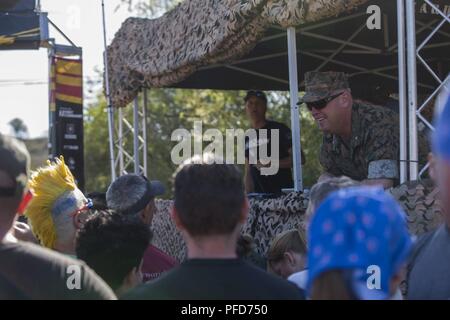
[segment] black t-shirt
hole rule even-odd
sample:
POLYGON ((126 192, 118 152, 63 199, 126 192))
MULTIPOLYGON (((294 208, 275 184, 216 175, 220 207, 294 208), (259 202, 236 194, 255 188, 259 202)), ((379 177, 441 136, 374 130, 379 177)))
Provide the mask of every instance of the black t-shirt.
POLYGON ((276 299, 295 300, 304 299, 304 292, 291 283, 268 273, 240 259, 190 259, 168 272, 160 278, 152 282, 139 286, 124 296, 125 299, 149 300, 242 300, 271 300, 276 299))
POLYGON ((84 262, 70 258, 58 253, 38 246, 30 243, 0 243, 0 300, 11 299, 17 299, 56 300, 65 299, 85 300, 89 299, 100 300, 111 300, 116 299, 115 295, 102 279, 97 276, 84 262))
MULTIPOLYGON (((250 151, 254 152, 257 160, 259 161, 259 147, 264 144, 267 144, 267 154, 269 158, 271 155, 271 130, 275 129, 279 129, 279 160, 283 159, 289 156, 289 151, 292 147, 292 137, 291 130, 285 125, 278 122, 267 120, 265 125, 262 129, 267 129, 267 140, 263 139, 260 139, 260 131, 256 129, 257 137, 257 143, 252 142, 246 136, 245 147, 245 156, 248 161, 249 159, 250 151)), ((254 165, 250 163, 250 172, 253 182, 254 188, 254 192, 259 193, 280 193, 283 188, 293 188, 292 171, 290 168, 279 168, 278 172, 273 175, 262 175, 260 170, 254 165)))

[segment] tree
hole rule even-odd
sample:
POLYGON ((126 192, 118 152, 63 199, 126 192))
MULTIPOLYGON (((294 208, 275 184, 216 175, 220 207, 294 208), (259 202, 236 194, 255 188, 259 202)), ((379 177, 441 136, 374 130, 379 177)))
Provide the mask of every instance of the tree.
POLYGON ((28 133, 28 129, 23 120, 19 118, 13 118, 8 124, 10 125, 13 132, 14 136, 20 139, 24 139, 28 138, 29 134, 28 133))

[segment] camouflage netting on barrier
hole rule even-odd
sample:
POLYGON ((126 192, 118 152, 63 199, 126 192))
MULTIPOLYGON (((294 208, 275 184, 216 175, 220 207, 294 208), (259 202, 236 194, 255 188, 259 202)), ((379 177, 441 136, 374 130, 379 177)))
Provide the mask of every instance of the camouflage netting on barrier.
POLYGON ((123 23, 107 50, 108 55, 109 79, 112 105, 116 107, 125 107, 137 94, 143 88, 168 87, 185 79, 202 66, 233 61, 243 56, 253 49, 269 27, 274 26, 285 28, 318 21, 345 13, 369 1, 366 0, 201 0, 185 0, 174 9, 157 19, 129 18, 123 23))
MULTIPOLYGON (((308 201, 302 193, 291 193, 275 199, 250 199, 250 208, 249 217, 242 231, 254 237, 257 250, 260 254, 265 255, 270 243, 274 236, 286 230, 298 227, 305 228, 305 213, 308 201)), ((437 197, 438 191, 428 180, 419 182, 408 182, 388 191, 400 202, 406 212, 409 231, 415 235, 420 235, 435 228, 441 221, 441 208, 437 197)), ((172 204, 172 200, 157 200, 158 212, 155 216, 153 223, 154 238, 153 243, 159 248, 179 261, 183 261, 186 256, 186 247, 183 239, 170 218, 169 208, 172 204)))

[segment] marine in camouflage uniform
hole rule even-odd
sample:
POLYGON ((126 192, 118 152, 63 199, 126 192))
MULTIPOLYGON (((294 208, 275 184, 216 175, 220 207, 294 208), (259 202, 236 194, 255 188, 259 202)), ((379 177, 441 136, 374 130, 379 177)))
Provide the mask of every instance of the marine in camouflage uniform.
POLYGON ((399 145, 398 132, 399 128, 395 113, 385 108, 357 101, 352 105, 352 118, 351 122, 352 130, 350 145, 346 144, 340 136, 332 134, 324 134, 323 142, 321 147, 320 156, 320 162, 325 171, 335 176, 340 176, 345 175, 355 180, 360 181, 367 179, 398 179, 398 165, 399 145))
POLYGON ((306 103, 324 134, 320 155, 320 162, 327 175, 338 176, 344 175, 358 181, 373 181, 378 180, 391 181, 386 186, 391 186, 398 180, 399 156, 399 132, 398 115, 387 108, 370 104, 365 102, 353 100, 351 96, 347 76, 340 72, 310 72, 305 74, 305 81, 306 93, 299 102, 306 103), (348 128, 349 135, 344 139, 341 134, 346 124, 345 119, 352 128, 348 128), (346 91, 345 100, 337 101, 339 96, 343 96, 346 91), (347 103, 348 107, 342 107, 343 103, 347 103))

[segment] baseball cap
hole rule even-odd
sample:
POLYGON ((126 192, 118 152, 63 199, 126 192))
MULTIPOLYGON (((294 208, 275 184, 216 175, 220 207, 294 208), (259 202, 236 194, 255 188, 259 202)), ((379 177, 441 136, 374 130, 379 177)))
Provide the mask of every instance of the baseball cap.
POLYGON ((24 143, 14 138, 5 136, 0 133, 0 171, 4 172, 14 181, 15 185, 12 187, 0 187, 0 196, 9 197, 22 196, 27 184, 29 172, 30 160, 30 156, 24 143))
POLYGON ((130 178, 135 181, 140 181, 137 179, 144 179, 146 186, 146 190, 141 198, 134 204, 130 207, 124 210, 120 210, 122 214, 132 214, 137 213, 143 210, 148 204, 151 200, 157 196, 165 194, 165 188, 163 184, 158 180, 154 180, 150 181, 144 175, 128 174, 117 178, 110 187, 111 188, 115 183, 119 183, 123 179, 127 179, 129 181, 130 178))
POLYGON ((309 103, 322 100, 327 98, 331 96, 336 93, 336 91, 344 89, 349 89, 349 85, 347 75, 342 72, 336 72, 332 71, 326 72, 318 72, 314 71, 305 73, 305 95, 299 99, 299 104, 304 103, 309 103))
POLYGON ((256 90, 249 90, 251 91, 247 91, 245 98, 244 96, 244 100, 246 103, 249 98, 250 100, 250 97, 257 97, 263 100, 267 103, 267 98, 266 94, 262 91, 256 90))

